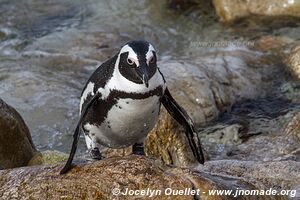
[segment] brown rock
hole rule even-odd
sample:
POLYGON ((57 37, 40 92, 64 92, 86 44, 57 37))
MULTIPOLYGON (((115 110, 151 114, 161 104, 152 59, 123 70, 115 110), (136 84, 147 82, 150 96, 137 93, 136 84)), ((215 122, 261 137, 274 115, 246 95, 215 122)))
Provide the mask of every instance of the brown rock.
MULTIPOLYGON (((50 199, 131 199, 130 196, 114 196, 112 192, 115 187, 124 192, 126 188, 135 190, 140 189, 163 189, 169 187, 177 189, 191 188, 192 184, 187 180, 175 174, 169 174, 162 170, 159 164, 153 163, 153 161, 140 156, 124 157, 112 158, 86 165, 73 168, 70 172, 64 175, 59 175, 59 171, 63 165, 24 168, 2 171, 0 173, 0 194, 3 194, 1 199, 50 199)), ((174 199, 191 199, 193 198, 187 196, 174 199)), ((163 196, 155 199, 167 198, 165 199, 173 199, 163 196)))
POLYGON ((197 164, 197 162, 189 146, 188 147, 188 142, 183 129, 169 114, 164 108, 162 108, 158 122, 155 127, 148 136, 145 142, 145 151, 146 155, 155 157, 161 160, 165 163, 170 165, 181 166, 187 167, 192 165, 197 164))
POLYGON ((293 137, 299 141, 300 143, 300 112, 296 113, 295 115, 287 125, 285 128, 284 133, 293 137))
MULTIPOLYGON (((211 173, 215 173, 219 175, 235 177, 241 177, 249 183, 256 185, 263 183, 259 188, 270 188, 277 189, 279 192, 281 189, 286 190, 293 190, 293 197, 300 197, 295 191, 299 191, 300 187, 300 162, 290 161, 280 161, 268 162, 248 161, 226 160, 220 160, 218 161, 213 161, 207 162, 203 168, 203 170, 211 173)), ((277 196, 277 198, 281 199, 287 199, 287 196, 277 196)))
POLYGON ((34 153, 34 155, 28 163, 28 166, 39 165, 47 165, 56 164, 63 161, 67 160, 68 156, 69 155, 58 151, 52 151, 48 150, 46 151, 38 152, 34 153))
POLYGON ((119 156, 124 157, 122 156, 127 156, 132 154, 132 146, 130 146, 130 147, 118 149, 106 148, 102 151, 101 152, 101 153, 105 158, 119 156))
POLYGON ((290 50, 285 61, 286 64, 289 70, 294 77, 298 80, 300 80, 300 44, 298 43, 297 43, 292 46, 290 50))
POLYGON ((233 22, 240 19, 250 17, 256 16, 265 17, 278 17, 287 16, 296 17, 300 17, 300 1, 280 0, 271 0, 267 1, 261 0, 212 0, 217 14, 222 22, 229 23, 233 22))
POLYGON ((35 148, 33 144, 29 130, 24 121, 18 112, 13 108, 7 104, 0 98, 0 169, 19 167, 27 165, 27 164, 32 157, 35 151, 35 148))
MULTIPOLYGON (((39 166, 5 170, 0 171, 0 189, 1 199, 16 199, 20 200, 27 199, 121 199, 135 199, 139 198, 160 199, 208 199, 212 200, 217 199, 236 199, 233 195, 225 196, 219 195, 209 195, 209 190, 214 189, 225 189, 235 191, 238 186, 241 189, 263 189, 266 187, 259 180, 253 184, 240 177, 228 176, 213 174, 206 172, 201 169, 197 171, 186 169, 167 167, 158 162, 143 156, 127 156, 122 158, 111 158, 89 164, 76 166, 71 171, 64 175, 59 175, 59 171, 63 165, 47 166, 39 166), (161 195, 155 195, 149 198, 149 195, 135 195, 133 196, 120 194, 114 196, 113 191, 118 191, 125 192, 127 188, 131 190, 147 190, 148 188, 152 190, 161 191, 161 195), (169 187, 174 192, 176 192, 194 189, 199 191, 199 195, 195 194, 191 195, 166 195, 165 193, 169 187)), ((279 196, 275 198, 263 197, 239 196, 239 199, 287 199, 279 196)), ((213 168, 214 162, 206 168, 214 171, 218 171, 213 168)), ((219 168, 224 166, 218 164, 219 168)), ((230 166, 232 164, 225 163, 230 166)))
POLYGON ((268 36, 263 36, 258 39, 255 42, 257 50, 258 49, 264 52, 271 52, 275 54, 280 53, 280 52, 284 46, 292 42, 293 40, 287 37, 267 35, 268 36))

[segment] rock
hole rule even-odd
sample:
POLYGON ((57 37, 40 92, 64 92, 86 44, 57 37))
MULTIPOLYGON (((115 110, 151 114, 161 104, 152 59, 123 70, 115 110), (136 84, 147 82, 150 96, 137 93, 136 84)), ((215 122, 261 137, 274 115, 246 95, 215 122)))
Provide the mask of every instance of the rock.
POLYGON ((296 113, 292 119, 287 125, 284 131, 284 133, 291 136, 300 141, 300 112, 299 112, 297 113, 296 113))
POLYGON ((47 150, 49 151, 36 152, 29 162, 28 165, 28 166, 39 165, 49 165, 54 164, 67 160, 67 159, 69 155, 58 151, 53 151, 47 150))
POLYGON ((291 48, 285 60, 285 62, 289 70, 294 77, 298 80, 300 80, 300 43, 295 43, 291 48))
POLYGON ((277 36, 268 35, 258 38, 255 42, 255 48, 263 52, 270 52, 274 54, 278 54, 280 55, 283 48, 283 47, 288 45, 288 44, 293 42, 294 41, 290 38, 282 36, 277 36))
POLYGON ((299 13, 300 6, 300 1, 280 0, 271 0, 269 1, 259 0, 212 0, 217 14, 222 22, 227 23, 231 23, 240 19, 245 18, 253 17, 272 18, 276 17, 279 18, 284 16, 291 17, 295 17, 300 18, 300 11, 299 13))
POLYGON ((184 10, 189 8, 194 5, 195 5, 195 2, 190 0, 167 0, 167 3, 168 7, 172 8, 173 9, 180 10, 184 10))
POLYGON ((217 124, 217 125, 207 129, 201 131, 201 135, 203 135, 203 137, 207 137, 206 141, 207 140, 211 143, 220 143, 226 145, 234 145, 241 144, 243 141, 242 137, 246 135, 244 133, 245 127, 242 127, 244 126, 240 124, 222 125, 221 125, 217 124))
POLYGON ((221 115, 219 120, 212 124, 202 128, 200 131, 202 137, 203 145, 210 154, 211 159, 215 160, 230 159, 253 161, 276 161, 285 160, 300 161, 299 147, 300 143, 298 134, 299 132, 298 124, 300 109, 300 105, 285 99, 275 99, 273 98, 249 100, 236 104, 229 113, 225 113, 221 115))
POLYGON ((0 98, 0 169, 4 169, 17 167, 26 166, 29 161, 33 156, 34 152, 36 151, 28 128, 19 113, 12 107, 7 104, 0 98))
POLYGON ((161 160, 165 163, 171 165, 187 167, 193 165, 197 164, 197 162, 189 146, 188 147, 188 142, 183 129, 167 112, 163 107, 160 114, 159 120, 155 127, 148 136, 145 142, 145 151, 146 155, 150 156, 154 156, 156 158, 161 160))
POLYGON ((34 61, 38 65, 44 67, 51 67, 54 69, 64 71, 72 71, 89 67, 94 69, 103 63, 99 61, 105 61, 119 50, 119 45, 130 39, 115 32, 108 33, 96 27, 92 29, 80 31, 76 29, 69 29, 62 32, 53 33, 38 39, 33 43, 27 46, 22 54, 22 56, 28 59, 29 58, 34 61), (65 44, 61 43, 61 38, 64 38, 65 44))
POLYGON ((264 58, 262 55, 250 50, 231 49, 227 50, 220 50, 185 60, 169 61, 159 63, 160 68, 165 76, 169 89, 171 93, 181 106, 185 108, 197 125, 203 125, 217 118, 222 112, 229 110, 234 103, 246 99, 251 99, 264 96, 272 84, 274 79, 274 74, 278 73, 278 66, 273 63, 264 63, 264 58))
POLYGON ((284 98, 276 98, 274 96, 266 98, 265 97, 250 100, 246 100, 236 103, 232 108, 230 112, 223 113, 218 120, 204 126, 199 129, 199 135, 201 136, 202 144, 206 149, 209 154, 210 159, 215 160, 231 159, 253 161, 272 161, 287 160, 300 161, 299 147, 300 141, 297 135, 300 130, 297 123, 298 117, 300 110, 300 104, 292 102, 284 98))
POLYGON ((130 147, 118 149, 105 148, 102 150, 101 151, 101 155, 106 158, 110 157, 121 156, 121 157, 131 155, 132 153, 132 146, 130 146, 130 147))
MULTIPOLYGON (((118 157, 106 159, 89 164, 81 164, 75 167, 65 175, 59 175, 62 164, 51 166, 39 166, 5 170, 0 171, 0 192, 2 199, 46 199, 50 197, 54 199, 133 199, 145 197, 150 197, 150 195, 139 195, 133 196, 120 194, 115 196, 113 192, 125 192, 127 188, 130 190, 147 190, 147 188, 161 192, 161 195, 153 195, 150 199, 236 199, 233 195, 227 196, 209 195, 209 190, 214 189, 225 189, 235 191, 237 186, 241 189, 265 189, 269 185, 264 185, 263 182, 257 181, 253 184, 248 180, 241 177, 225 176, 210 173, 204 170, 221 171, 224 172, 227 167, 223 165, 224 171, 219 164, 214 168, 215 162, 208 164, 206 168, 199 171, 169 167, 165 166, 161 163, 145 157, 132 155, 133 156, 118 157), (173 191, 199 189, 199 195, 166 195, 165 192, 170 191, 169 187, 173 191)), ((243 196, 242 199, 253 199, 253 196, 243 196)), ((267 196, 265 196, 258 199, 271 199, 267 196)), ((257 177, 261 179, 267 175, 261 173, 262 177, 257 177)), ((279 185, 283 184, 287 181, 283 179, 279 185)), ((286 199, 279 196, 273 199, 286 199)), ((226 162, 226 165, 231 166, 234 164, 226 162)), ((289 182, 291 183, 287 189, 293 186, 293 182, 289 182)), ((299 168, 294 172, 290 171, 295 174, 299 168)))
MULTIPOLYGON (((167 83, 171 93, 181 106, 185 108, 196 124, 202 126, 216 119, 222 113, 230 109, 233 104, 244 99, 251 99, 264 96, 268 90, 278 69, 277 65, 263 64, 260 56, 254 52, 241 50, 233 50, 225 51, 212 52, 196 59, 192 58, 193 62, 189 60, 180 60, 166 63, 162 62, 158 64, 166 77, 167 83), (172 70, 172 74, 168 73, 172 70)), ((162 160, 168 164, 174 164, 178 166, 187 166, 195 163, 195 159, 191 155, 191 151, 183 132, 179 125, 162 109, 158 122, 147 138, 145 144, 147 154, 162 160)), ((227 131, 237 130, 230 136, 223 138, 230 143, 234 143, 234 139, 240 141, 238 132, 241 127, 238 125, 227 131)), ((202 145, 205 150, 206 145, 202 145)))
MULTIPOLYGON (((292 190, 293 195, 289 197, 300 197, 300 194, 295 192, 300 190, 300 162, 290 161, 265 162, 251 161, 224 160, 218 161, 213 161, 207 162, 201 170, 211 173, 214 173, 219 175, 235 177, 241 177, 249 183, 256 185, 263 183, 263 187, 272 188, 278 190, 292 190)), ((279 198, 286 199, 287 196, 279 196, 279 198)))
POLYGON ((283 83, 282 84, 280 88, 279 88, 282 93, 285 97, 293 102, 298 103, 300 102, 300 85, 299 81, 295 80, 290 80, 290 81, 283 83))

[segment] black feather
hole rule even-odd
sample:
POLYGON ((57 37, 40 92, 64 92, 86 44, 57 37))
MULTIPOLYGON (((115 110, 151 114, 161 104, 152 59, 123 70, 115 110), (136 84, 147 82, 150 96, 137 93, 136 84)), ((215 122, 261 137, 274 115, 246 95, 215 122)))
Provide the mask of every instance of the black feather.
POLYGON ((60 170, 60 174, 64 174, 70 170, 72 166, 72 162, 75 154, 76 152, 77 147, 80 134, 79 130, 83 120, 87 112, 87 111, 93 104, 97 99, 101 97, 101 94, 96 94, 87 102, 83 110, 82 111, 81 116, 77 124, 73 137, 73 141, 71 151, 68 159, 65 165, 61 171, 60 170))
POLYGON ((199 163, 203 164, 204 162, 204 157, 201 145, 200 139, 199 139, 194 127, 193 123, 191 119, 188 115, 186 111, 180 106, 177 103, 171 95, 167 87, 164 94, 164 95, 162 99, 162 102, 164 106, 173 118, 180 124, 185 127, 185 132, 190 146, 193 153, 193 154, 198 161, 199 163))

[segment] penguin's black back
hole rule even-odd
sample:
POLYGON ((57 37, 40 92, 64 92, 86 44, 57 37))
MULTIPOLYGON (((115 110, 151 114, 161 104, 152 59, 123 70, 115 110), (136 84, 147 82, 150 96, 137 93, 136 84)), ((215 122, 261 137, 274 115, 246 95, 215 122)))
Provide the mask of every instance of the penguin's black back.
MULTIPOLYGON (((83 94, 83 93, 90 82, 94 83, 94 95, 99 88, 104 88, 107 83, 111 78, 113 74, 114 69, 116 60, 117 60, 117 55, 114 56, 102 64, 95 70, 86 83, 81 93, 81 98, 83 94)), ((89 93, 82 105, 82 109, 83 108, 85 107, 87 102, 92 98, 92 95, 90 94, 89 93)))

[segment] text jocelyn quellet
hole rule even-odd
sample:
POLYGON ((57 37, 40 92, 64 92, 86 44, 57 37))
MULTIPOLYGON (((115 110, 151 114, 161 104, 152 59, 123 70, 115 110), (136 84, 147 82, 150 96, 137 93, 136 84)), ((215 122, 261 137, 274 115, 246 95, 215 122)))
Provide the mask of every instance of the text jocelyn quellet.
POLYGON ((201 193, 199 189, 193 189, 189 188, 181 189, 177 189, 167 188, 163 190, 159 190, 153 189, 148 188, 144 190, 133 190, 126 188, 124 192, 120 193, 123 195, 134 196, 144 196, 151 197, 165 195, 170 196, 174 195, 177 196, 189 196, 200 195, 200 193, 201 193))
POLYGON ((151 197, 164 195, 169 196, 200 196, 200 194, 211 196, 231 196, 235 197, 242 196, 276 196, 280 195, 283 196, 296 197, 297 195, 297 190, 278 190, 271 188, 270 188, 266 190, 246 190, 238 188, 234 190, 228 189, 227 191, 226 189, 220 190, 216 189, 205 191, 200 191, 200 189, 193 189, 189 188, 181 189, 168 188, 161 190, 163 189, 149 189, 151 188, 136 190, 126 188, 125 191, 122 191, 118 188, 114 188, 111 193, 115 196, 121 195, 128 196, 129 196, 151 197))

